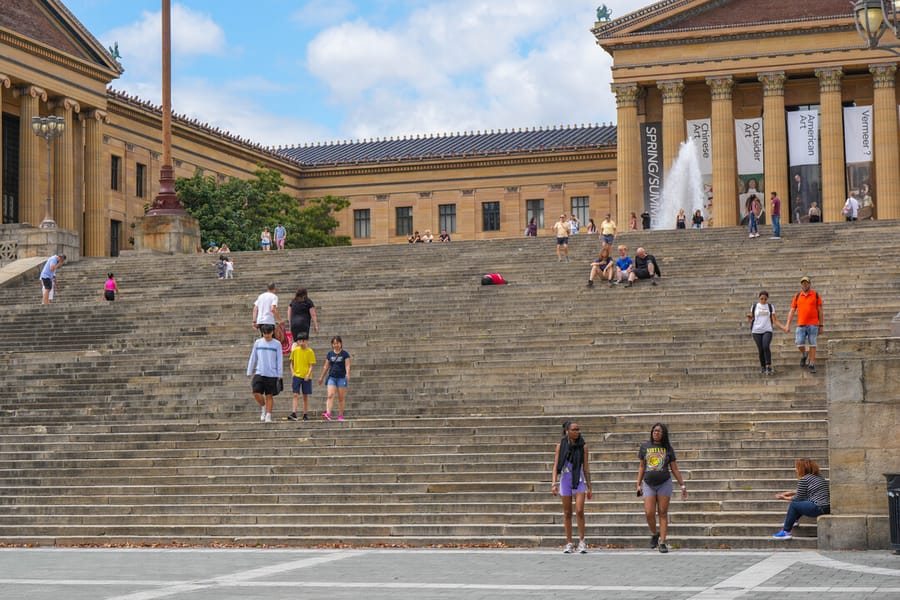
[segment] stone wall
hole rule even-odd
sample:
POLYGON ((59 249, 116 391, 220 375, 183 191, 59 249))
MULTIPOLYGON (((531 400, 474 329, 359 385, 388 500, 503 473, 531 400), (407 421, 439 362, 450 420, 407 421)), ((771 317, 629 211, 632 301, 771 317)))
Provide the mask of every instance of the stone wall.
POLYGON ((900 337, 850 341, 834 340, 828 343, 829 358, 827 370, 828 386, 829 458, 832 515, 819 518, 818 532, 819 548, 827 550, 887 549, 890 542, 885 473, 900 472, 900 350, 900 337))

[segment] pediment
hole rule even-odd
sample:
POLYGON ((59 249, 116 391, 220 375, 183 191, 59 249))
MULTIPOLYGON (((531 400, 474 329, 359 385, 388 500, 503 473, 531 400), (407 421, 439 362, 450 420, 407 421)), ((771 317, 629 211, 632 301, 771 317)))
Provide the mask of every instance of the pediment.
POLYGON ((3 8, 0 12, 0 28, 5 29, 22 38, 53 49, 87 63, 96 68, 118 74, 122 72, 122 68, 102 45, 59 0, 3 0, 3 8))
POLYGON ((788 0, 663 0, 631 13, 607 22, 597 22, 593 31, 599 41, 606 39, 692 31, 715 30, 734 30, 729 33, 750 27, 758 29, 762 26, 780 26, 802 22, 843 20, 850 17, 851 5, 848 0, 816 0, 812 2, 800 2, 788 0))

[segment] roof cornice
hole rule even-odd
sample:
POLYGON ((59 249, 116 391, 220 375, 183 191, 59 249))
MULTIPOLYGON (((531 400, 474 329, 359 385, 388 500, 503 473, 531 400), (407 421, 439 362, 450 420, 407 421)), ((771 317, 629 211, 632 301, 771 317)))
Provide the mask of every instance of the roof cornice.
POLYGON ((64 52, 21 35, 8 29, 0 27, 0 45, 6 45, 42 59, 107 85, 111 81, 119 76, 121 72, 110 69, 64 52))

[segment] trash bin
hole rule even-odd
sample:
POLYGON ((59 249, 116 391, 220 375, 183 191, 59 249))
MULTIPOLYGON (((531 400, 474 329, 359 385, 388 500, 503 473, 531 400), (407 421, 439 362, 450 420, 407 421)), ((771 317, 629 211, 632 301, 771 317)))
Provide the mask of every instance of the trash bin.
POLYGON ((895 553, 900 553, 900 473, 889 473, 884 474, 887 480, 887 491, 889 511, 889 521, 891 546, 895 553))

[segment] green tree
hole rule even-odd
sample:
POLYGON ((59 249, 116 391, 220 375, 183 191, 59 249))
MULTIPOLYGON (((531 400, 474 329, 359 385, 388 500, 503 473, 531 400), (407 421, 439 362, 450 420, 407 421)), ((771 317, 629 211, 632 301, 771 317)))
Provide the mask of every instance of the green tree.
POLYGON ((280 172, 259 165, 252 180, 232 179, 219 183, 211 176, 204 177, 198 173, 190 178, 176 180, 176 189, 188 212, 200 222, 201 238, 205 248, 213 240, 218 244, 227 243, 232 250, 246 250, 259 249, 259 233, 267 226, 272 233, 279 222, 287 229, 286 248, 293 248, 350 245, 349 236, 338 236, 333 233, 339 224, 334 214, 350 205, 347 200, 330 196, 307 200, 303 205, 281 189, 286 185, 280 172))

